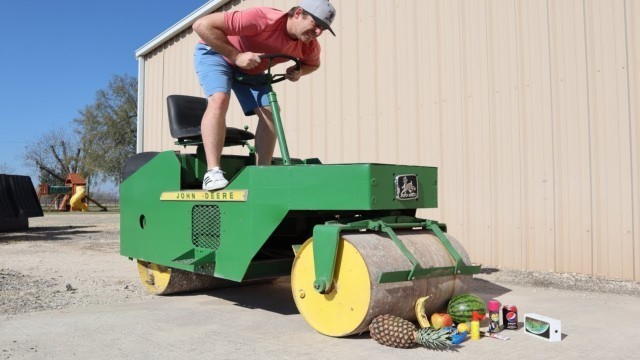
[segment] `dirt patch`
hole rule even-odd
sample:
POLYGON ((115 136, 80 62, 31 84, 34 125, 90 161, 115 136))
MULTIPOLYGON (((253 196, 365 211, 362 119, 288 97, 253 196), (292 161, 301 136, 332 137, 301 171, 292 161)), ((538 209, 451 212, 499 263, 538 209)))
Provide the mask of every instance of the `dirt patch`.
POLYGON ((61 292, 57 290, 50 293, 41 290, 55 287, 56 282, 47 279, 37 278, 8 269, 0 269, 0 301, 0 311, 8 313, 19 313, 21 310, 26 312, 31 311, 45 310, 57 307, 60 302, 61 292))
POLYGON ((44 217, 30 219, 30 226, 28 230, 19 232, 0 233, 0 318, 26 313, 48 310, 136 301, 154 297, 141 288, 134 263, 119 254, 119 213, 46 213, 44 217))
POLYGON ((554 289, 590 293, 600 293, 626 295, 640 297, 640 282, 622 280, 599 278, 581 274, 569 273, 541 272, 490 268, 483 268, 482 273, 476 276, 476 279, 496 284, 511 284, 536 288, 554 289))

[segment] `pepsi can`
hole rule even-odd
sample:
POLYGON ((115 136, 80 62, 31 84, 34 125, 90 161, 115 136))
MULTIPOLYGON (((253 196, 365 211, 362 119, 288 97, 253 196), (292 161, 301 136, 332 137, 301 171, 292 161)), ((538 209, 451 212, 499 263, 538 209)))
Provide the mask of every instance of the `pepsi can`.
POLYGON ((509 330, 518 330, 518 316, 517 307, 514 305, 504 305, 502 309, 503 324, 503 328, 509 330))

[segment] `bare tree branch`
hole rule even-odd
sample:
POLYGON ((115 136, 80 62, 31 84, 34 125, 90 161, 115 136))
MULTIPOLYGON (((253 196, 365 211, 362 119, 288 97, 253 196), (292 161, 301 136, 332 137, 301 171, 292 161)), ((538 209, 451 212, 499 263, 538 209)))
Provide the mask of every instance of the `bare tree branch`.
POLYGON ((53 170, 48 167, 40 162, 39 160, 36 160, 36 164, 37 163, 39 168, 50 174, 52 176, 58 179, 63 182, 65 182, 66 179, 65 178, 61 176, 53 170))
POLYGON ((77 173, 80 161, 80 157, 81 149, 79 148, 78 147, 77 152, 75 158, 75 163, 72 170, 73 173, 77 173))
MULTIPOLYGON (((62 160, 57 153, 54 145, 50 145, 51 152, 57 162, 62 169, 66 169, 66 165, 65 164, 62 160)), ((61 141, 62 144, 65 144, 63 143, 65 142, 61 141)))

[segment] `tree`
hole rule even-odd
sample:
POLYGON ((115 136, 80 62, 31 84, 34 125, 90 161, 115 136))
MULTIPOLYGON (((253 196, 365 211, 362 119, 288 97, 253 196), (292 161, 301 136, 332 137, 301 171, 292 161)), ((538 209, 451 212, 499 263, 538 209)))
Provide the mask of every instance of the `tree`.
POLYGON ((127 158, 135 154, 136 150, 137 91, 137 79, 127 75, 115 75, 110 81, 107 88, 97 91, 94 103, 81 110, 79 118, 74 119, 83 149, 83 159, 86 163, 87 168, 91 169, 93 173, 100 176, 102 180, 112 180, 118 185, 121 181, 121 170, 127 158))
POLYGON ((38 179, 40 183, 44 183, 50 185, 63 185, 68 173, 75 172, 81 173, 88 182, 93 172, 86 167, 81 156, 82 150, 79 143, 72 132, 63 127, 46 133, 34 143, 30 144, 25 147, 24 158, 24 165, 33 168, 38 174, 38 179))
POLYGON ((69 172, 81 173, 89 184, 110 180, 117 184, 121 183, 121 169, 126 159, 136 153, 137 79, 126 75, 115 75, 110 81, 107 88, 97 91, 95 101, 80 111, 80 117, 74 120, 76 127, 74 133, 63 129, 70 128, 65 126, 44 134, 38 141, 25 147, 24 164, 29 167, 34 168, 39 175, 39 182, 51 185, 62 185, 69 172))

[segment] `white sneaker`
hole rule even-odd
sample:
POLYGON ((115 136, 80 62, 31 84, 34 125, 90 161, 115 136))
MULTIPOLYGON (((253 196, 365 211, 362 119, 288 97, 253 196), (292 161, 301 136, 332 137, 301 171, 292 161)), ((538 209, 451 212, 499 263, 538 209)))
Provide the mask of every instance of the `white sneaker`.
POLYGON ((228 185, 228 181, 224 177, 223 173, 217 166, 215 168, 208 170, 204 176, 202 189, 211 191, 212 190, 222 189, 228 185))

